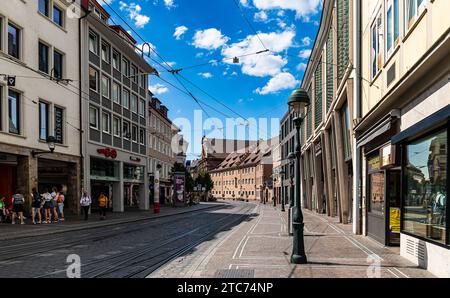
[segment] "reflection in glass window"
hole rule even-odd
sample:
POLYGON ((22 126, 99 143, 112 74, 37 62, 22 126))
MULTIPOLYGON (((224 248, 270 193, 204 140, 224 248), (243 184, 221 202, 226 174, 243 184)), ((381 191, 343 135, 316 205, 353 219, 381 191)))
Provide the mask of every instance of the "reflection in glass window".
POLYGON ((447 138, 447 131, 445 130, 410 144, 406 148, 405 183, 406 183, 404 201, 403 231, 443 243, 446 243, 446 207, 447 161, 448 157, 447 138))

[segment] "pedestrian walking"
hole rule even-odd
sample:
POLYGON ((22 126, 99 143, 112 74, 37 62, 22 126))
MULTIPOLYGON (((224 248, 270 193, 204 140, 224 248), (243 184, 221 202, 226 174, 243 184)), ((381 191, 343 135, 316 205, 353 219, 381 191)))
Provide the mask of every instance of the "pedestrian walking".
POLYGON ((47 188, 45 188, 43 193, 42 196, 44 200, 44 215, 45 213, 44 220, 43 224, 50 224, 51 222, 51 211, 52 197, 47 188))
POLYGON ((59 214, 59 219, 60 221, 64 221, 65 220, 64 215, 64 205, 65 197, 62 191, 58 193, 57 199, 57 203, 59 214))
POLYGON ((53 223, 57 223, 59 221, 58 219, 57 202, 58 192, 56 187, 53 187, 52 189, 51 198, 52 196, 51 203, 51 214, 53 217, 53 223))
POLYGON ((36 222, 36 214, 38 218, 38 222, 36 223, 40 224, 42 223, 42 219, 40 209, 41 211, 41 203, 42 205, 41 195, 38 193, 36 188, 33 188, 32 191, 31 195, 32 197, 32 222, 35 226, 36 222))
POLYGON ((85 218, 83 219, 86 221, 88 220, 88 216, 90 207, 92 202, 90 197, 86 191, 84 191, 81 197, 80 201, 80 205, 82 206, 85 218))
POLYGON ((16 190, 16 194, 13 195, 13 207, 12 220, 12 224, 15 224, 16 215, 20 220, 20 224, 23 225, 25 224, 23 214, 24 210, 24 206, 25 200, 24 196, 17 191, 16 190))
POLYGON ((108 205, 108 201, 109 201, 107 196, 103 193, 101 193, 99 199, 100 216, 100 220, 105 220, 106 218, 106 212, 108 205))

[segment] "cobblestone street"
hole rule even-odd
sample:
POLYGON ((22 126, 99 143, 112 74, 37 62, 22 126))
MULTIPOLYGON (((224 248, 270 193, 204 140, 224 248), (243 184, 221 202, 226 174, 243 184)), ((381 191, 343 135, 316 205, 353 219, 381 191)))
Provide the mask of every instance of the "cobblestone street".
POLYGON ((249 221, 244 221, 230 230, 217 234, 215 238, 198 246, 191 253, 176 259, 148 277, 176 277, 193 278, 217 277, 296 278, 334 278, 338 277, 347 278, 362 278, 370 276, 386 278, 433 277, 430 273, 417 267, 399 256, 399 248, 386 248, 367 237, 351 235, 351 225, 343 225, 332 219, 305 211, 305 243, 308 260, 308 265, 293 265, 289 262, 292 250, 292 237, 288 236, 287 225, 287 212, 283 213, 279 209, 269 205, 257 205, 252 213, 260 214, 249 221), (376 267, 378 259, 380 266, 376 267))

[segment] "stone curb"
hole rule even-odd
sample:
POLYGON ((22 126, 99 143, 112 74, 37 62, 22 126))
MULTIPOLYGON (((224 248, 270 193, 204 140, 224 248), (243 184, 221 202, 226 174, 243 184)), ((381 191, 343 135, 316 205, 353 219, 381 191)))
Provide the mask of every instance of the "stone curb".
POLYGON ((78 226, 61 230, 48 231, 37 233, 35 231, 23 233, 18 232, 4 237, 0 237, 0 241, 13 240, 20 239, 31 238, 39 236, 44 236, 58 234, 83 230, 90 229, 100 228, 104 227, 124 224, 149 220, 153 220, 167 217, 171 216, 184 214, 211 209, 218 208, 227 205, 223 203, 216 204, 192 210, 171 213, 169 214, 163 214, 150 217, 146 217, 132 218, 124 220, 112 220, 99 223, 81 224, 78 226))

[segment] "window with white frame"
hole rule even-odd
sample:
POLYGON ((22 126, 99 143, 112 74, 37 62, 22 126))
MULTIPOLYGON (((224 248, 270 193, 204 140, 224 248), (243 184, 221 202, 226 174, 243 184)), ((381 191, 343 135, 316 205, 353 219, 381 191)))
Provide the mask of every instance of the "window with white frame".
POLYGON ((139 114, 141 117, 145 117, 145 101, 141 99, 139 102, 139 114))
POLYGON ((89 48, 90 52, 94 53, 94 54, 98 55, 98 41, 99 39, 97 34, 92 31, 90 31, 89 34, 89 48))
POLYGON ((138 142, 138 127, 135 125, 133 125, 132 128, 132 141, 136 143, 138 142))
POLYGON ((138 113, 138 100, 136 95, 132 94, 131 97, 131 111, 136 114, 138 113))
POLYGON ((90 67, 89 70, 89 85, 90 89, 96 92, 98 92, 98 76, 99 74, 97 70, 92 67, 90 67))
POLYGON ((127 77, 129 77, 130 73, 129 66, 129 61, 127 59, 123 58, 122 61, 122 68, 123 74, 127 77))
POLYGON ((121 89, 120 85, 114 82, 113 83, 112 92, 112 96, 113 102, 114 102, 120 105, 121 101, 120 100, 121 89))
POLYGON ((413 26, 418 18, 424 10, 426 4, 426 0, 405 0, 405 10, 406 24, 407 30, 410 30, 413 26))
POLYGON ((382 16, 381 11, 377 16, 371 27, 371 48, 372 70, 372 79, 376 77, 382 66, 381 38, 382 30, 382 16))
POLYGON ((387 0, 386 5, 386 17, 385 15, 386 23, 386 53, 387 57, 391 57, 390 56, 398 44, 400 36, 400 15, 399 0, 387 0))
POLYGON ((96 107, 90 106, 89 109, 89 121, 90 127, 95 129, 99 129, 98 113, 98 109, 96 107))
POLYGON ((124 121, 123 124, 123 134, 125 139, 129 140, 131 137, 130 127, 130 123, 126 121, 124 121))
POLYGON ((8 54, 13 57, 20 59, 21 53, 21 29, 20 29, 16 26, 10 23, 8 25, 8 54))
POLYGON ((113 60, 112 58, 113 63, 112 63, 114 68, 119 71, 120 71, 120 55, 117 51, 113 50, 113 60))
POLYGON ((123 106, 124 108, 129 110, 130 108, 130 92, 128 90, 124 89, 123 92, 123 106))
POLYGON ((101 87, 101 92, 103 97, 109 98, 110 96, 110 84, 111 84, 110 80, 107 76, 103 75, 102 74, 101 87))
POLYGON ((105 42, 102 42, 101 51, 101 57, 104 62, 109 63, 110 63, 110 45, 105 42))
POLYGON ((144 129, 140 129, 139 134, 139 141, 141 145, 145 145, 145 131, 144 129))
POLYGON ((120 120, 119 118, 114 116, 113 119, 113 133, 115 137, 121 137, 121 127, 120 120))
POLYGON ((110 130, 110 114, 108 113, 103 112, 102 115, 102 129, 104 133, 108 133, 108 135, 111 131, 110 130))

